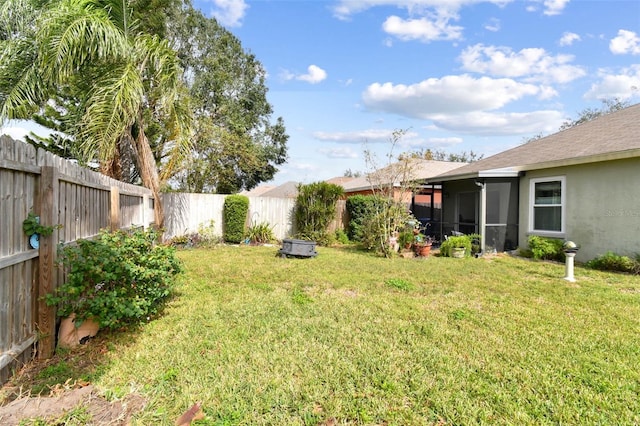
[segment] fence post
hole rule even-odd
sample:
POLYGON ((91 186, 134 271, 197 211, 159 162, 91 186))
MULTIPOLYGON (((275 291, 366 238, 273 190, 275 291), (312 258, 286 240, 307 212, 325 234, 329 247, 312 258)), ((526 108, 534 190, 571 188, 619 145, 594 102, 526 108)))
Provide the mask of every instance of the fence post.
MULTIPOLYGON (((55 307, 49 307, 42 298, 56 289, 57 275, 54 270, 56 254, 56 239, 57 232, 50 236, 40 236, 39 255, 39 283, 37 295, 38 305, 38 322, 37 327, 40 333, 38 345, 38 359, 46 359, 52 357, 55 347, 56 312, 55 307)), ((58 171, 53 167, 44 165, 41 169, 39 192, 40 218, 41 224, 45 226, 56 226, 58 219, 58 198, 59 188, 58 171)))
POLYGON ((110 208, 111 206, 110 215, 110 227, 111 231, 118 231, 120 224, 120 193, 118 187, 112 186, 110 193, 110 201, 111 199, 110 208))

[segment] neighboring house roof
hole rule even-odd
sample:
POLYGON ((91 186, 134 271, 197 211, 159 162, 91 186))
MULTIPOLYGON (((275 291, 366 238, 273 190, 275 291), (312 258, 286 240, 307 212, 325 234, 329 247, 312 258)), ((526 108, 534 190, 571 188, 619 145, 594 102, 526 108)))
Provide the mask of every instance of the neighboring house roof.
POLYGON ((372 186, 393 184, 394 186, 398 186, 404 181, 421 181, 461 167, 468 163, 418 159, 408 159, 409 163, 401 161, 392 164, 367 175, 352 179, 352 180, 343 184, 345 193, 370 190, 372 186))
POLYGON ((273 189, 277 187, 273 185, 262 185, 247 191, 243 191, 239 194, 249 196, 260 196, 264 193, 273 189))
POLYGON ((331 178, 327 180, 326 179, 326 183, 334 184, 337 185, 342 186, 348 182, 352 181, 352 180, 356 179, 355 177, 339 176, 337 177, 331 178))
POLYGON ((285 183, 261 194, 261 197, 286 198, 296 198, 298 193, 297 189, 299 182, 289 181, 285 183))
POLYGON ((522 171, 548 168, 627 158, 640 157, 640 103, 597 118, 543 138, 527 143, 438 176, 434 181, 451 180, 480 177, 516 176, 522 171))

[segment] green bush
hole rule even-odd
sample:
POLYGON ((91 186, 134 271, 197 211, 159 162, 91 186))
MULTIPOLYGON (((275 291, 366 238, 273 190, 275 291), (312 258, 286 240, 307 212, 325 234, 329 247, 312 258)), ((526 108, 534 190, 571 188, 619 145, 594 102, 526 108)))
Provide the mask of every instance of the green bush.
POLYGON ((624 272, 636 274, 640 274, 640 258, 633 259, 627 256, 619 255, 609 251, 604 254, 587 262, 586 266, 593 269, 608 271, 624 272))
POLYGON ((347 234, 350 240, 362 243, 364 234, 364 228, 367 221, 374 215, 377 206, 381 205, 383 201, 380 197, 372 195, 355 195, 346 199, 346 209, 348 213, 349 219, 347 234))
POLYGON ((566 258, 563 249, 563 241, 559 239, 550 238, 533 235, 528 237, 528 245, 535 260, 553 260, 562 262, 566 258))
POLYGON ((472 240, 473 236, 469 235, 463 235, 459 236, 452 236, 447 239, 441 244, 440 249, 440 255, 447 257, 452 257, 452 249, 458 247, 465 249, 465 256, 470 256, 472 251, 472 240))
POLYGON ((237 244, 244 240, 245 232, 245 225, 249 208, 249 198, 243 195, 236 194, 234 195, 230 195, 225 198, 223 209, 223 237, 224 241, 237 244))
POLYGON ((175 283, 175 276, 182 271, 182 266, 176 256, 174 248, 156 244, 157 234, 152 230, 129 233, 121 231, 111 233, 103 230, 95 240, 79 240, 61 250, 60 261, 66 268, 68 273, 66 282, 57 288, 54 293, 46 295, 46 303, 50 306, 58 306, 57 316, 65 317, 75 313, 77 319, 81 321, 91 317, 105 328, 116 328, 141 320, 158 313, 163 301, 167 299, 175 283))
POLYGON ((298 238, 305 240, 315 241, 319 244, 324 245, 329 245, 334 239, 334 235, 329 234, 327 228, 336 215, 336 204, 338 200, 343 193, 343 188, 337 185, 324 182, 317 182, 298 186, 298 195, 296 200, 295 215, 295 222, 298 238))
POLYGON ((341 229, 337 229, 335 232, 335 238, 338 243, 341 244, 345 245, 350 243, 350 241, 348 235, 341 229))

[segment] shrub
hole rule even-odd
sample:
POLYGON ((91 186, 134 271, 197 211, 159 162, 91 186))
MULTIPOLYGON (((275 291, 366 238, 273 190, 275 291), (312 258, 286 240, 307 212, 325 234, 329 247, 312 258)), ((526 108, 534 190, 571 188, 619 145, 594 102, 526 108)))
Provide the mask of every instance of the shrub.
POLYGON ((54 293, 46 295, 46 303, 50 306, 58 306, 58 316, 64 317, 74 313, 79 321, 92 318, 105 328, 115 328, 138 321, 158 313, 163 301, 167 299, 175 283, 175 277, 182 269, 180 262, 176 257, 174 248, 156 244, 157 234, 151 231, 136 231, 130 234, 120 231, 112 232, 102 231, 96 240, 79 240, 61 250, 60 255, 61 262, 68 271, 67 281, 56 289, 54 293))
POLYGON ((465 249, 465 256, 470 256, 472 248, 472 235, 463 235, 461 236, 452 236, 447 239, 442 243, 440 247, 440 251, 441 255, 447 257, 451 257, 452 253, 452 249, 458 247, 465 249))
POLYGON ((197 232, 197 245, 199 246, 210 247, 220 243, 220 234, 216 235, 215 228, 215 220, 210 220, 199 224, 197 232))
POLYGON ((534 259, 541 260, 547 260, 564 261, 565 257, 563 249, 563 241, 559 239, 550 238, 532 235, 528 239, 528 244, 534 259))
POLYGON ((224 241, 237 244, 243 241, 245 234, 245 225, 249 207, 249 198, 243 195, 236 194, 234 195, 230 195, 225 198, 223 209, 223 226, 224 224, 223 237, 224 241))
POLYGON ((248 228, 247 233, 247 237, 251 243, 255 243, 259 244, 270 243, 276 241, 276 238, 273 232, 273 227, 266 222, 261 222, 263 223, 255 224, 248 228))
POLYGON ((221 237, 215 234, 215 224, 214 220, 210 220, 199 224, 197 232, 174 236, 168 242, 168 244, 174 247, 181 248, 206 247, 212 247, 221 242, 221 237))
POLYGON ((329 235, 327 229, 331 221, 335 219, 336 211, 336 202, 343 193, 343 188, 337 185, 324 182, 317 182, 298 186, 298 195, 296 200, 295 217, 295 222, 298 238, 305 240, 310 240, 315 241, 319 244, 326 245, 333 241, 333 235, 329 235))
POLYGON ((362 216, 358 221, 363 223, 358 225, 357 235, 364 248, 368 250, 375 250, 380 254, 390 258, 394 251, 389 243, 390 237, 406 228, 407 224, 413 217, 404 204, 377 196, 370 196, 369 200, 365 201, 367 207, 361 210, 362 216))
POLYGON ((349 238, 353 241, 359 242, 363 242, 364 231, 365 225, 370 218, 374 215, 377 209, 376 207, 382 204, 383 201, 380 197, 372 195, 355 195, 346 199, 346 208, 349 216, 348 233, 349 238))
POLYGON ((350 241, 348 235, 341 229, 337 229, 335 232, 335 238, 338 243, 341 244, 345 245, 350 243, 350 241))
POLYGON ((640 274, 640 262, 638 258, 634 259, 627 256, 619 255, 609 251, 604 254, 587 262, 586 266, 593 269, 608 271, 625 272, 629 273, 640 274))

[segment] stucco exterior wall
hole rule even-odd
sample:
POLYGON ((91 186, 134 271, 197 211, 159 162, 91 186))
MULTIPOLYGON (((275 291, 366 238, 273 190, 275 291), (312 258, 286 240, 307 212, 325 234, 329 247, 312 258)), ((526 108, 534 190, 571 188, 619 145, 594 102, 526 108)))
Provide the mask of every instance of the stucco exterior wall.
POLYGON ((557 237, 574 241, 581 247, 576 257, 578 261, 585 262, 609 251, 624 255, 634 255, 640 252, 640 159, 636 158, 533 171, 527 171, 520 181, 520 209, 519 218, 520 228, 519 239, 521 247, 526 247, 528 236, 532 234, 529 223, 530 214, 530 179, 561 176, 565 177, 565 233, 557 237))

